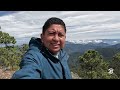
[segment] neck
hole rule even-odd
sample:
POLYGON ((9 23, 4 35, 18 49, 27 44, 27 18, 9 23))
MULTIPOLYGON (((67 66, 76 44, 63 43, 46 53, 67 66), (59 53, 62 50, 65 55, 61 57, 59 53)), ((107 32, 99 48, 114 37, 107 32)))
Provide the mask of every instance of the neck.
POLYGON ((60 54, 58 53, 52 56, 54 56, 54 57, 58 58, 58 54, 60 54))
POLYGON ((58 58, 59 52, 55 53, 50 52, 49 49, 46 48, 50 54, 57 58, 58 58))

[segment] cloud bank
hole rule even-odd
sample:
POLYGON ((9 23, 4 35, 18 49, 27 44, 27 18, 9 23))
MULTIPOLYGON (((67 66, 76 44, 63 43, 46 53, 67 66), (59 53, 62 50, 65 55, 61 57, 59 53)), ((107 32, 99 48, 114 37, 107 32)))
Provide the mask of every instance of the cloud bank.
MULTIPOLYGON (((2 28, 0 29, 4 32, 6 32, 15 37, 18 41, 19 42, 23 40, 23 44, 24 42, 28 42, 31 37, 39 37, 42 30, 41 28, 46 20, 51 17, 58 17, 62 19, 63 19, 66 24, 67 28, 67 36, 66 40, 69 41, 73 40, 98 39, 120 39, 120 11, 21 11, 17 12, 13 12, 8 14, 0 15, 0 25, 2 28)), ((4 12, 2 11, 1 11, 0 14, 4 12)), ((8 12, 10 11, 5 11, 8 12)))

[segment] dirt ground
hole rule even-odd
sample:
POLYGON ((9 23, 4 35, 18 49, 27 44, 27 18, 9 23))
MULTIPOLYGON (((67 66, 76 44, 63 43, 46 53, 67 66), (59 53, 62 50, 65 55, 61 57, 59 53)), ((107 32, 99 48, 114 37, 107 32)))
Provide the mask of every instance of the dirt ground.
MULTIPOLYGON (((12 76, 15 71, 6 70, 0 69, 0 79, 11 79, 12 76)), ((74 79, 82 79, 75 73, 71 72, 73 80, 74 79)))

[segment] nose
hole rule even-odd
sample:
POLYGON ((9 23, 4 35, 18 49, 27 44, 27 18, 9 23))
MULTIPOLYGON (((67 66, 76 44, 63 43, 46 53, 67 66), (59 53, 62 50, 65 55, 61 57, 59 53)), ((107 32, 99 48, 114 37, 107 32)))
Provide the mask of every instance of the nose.
POLYGON ((54 41, 59 41, 59 36, 56 34, 53 38, 54 41))

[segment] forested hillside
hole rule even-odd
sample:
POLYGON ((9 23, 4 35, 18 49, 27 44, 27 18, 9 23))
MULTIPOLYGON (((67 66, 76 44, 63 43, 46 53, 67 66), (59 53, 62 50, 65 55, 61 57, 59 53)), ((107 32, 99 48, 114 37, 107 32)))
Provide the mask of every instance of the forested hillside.
MULTIPOLYGON (((120 77, 120 44, 113 45, 105 44, 107 43, 94 44, 90 43, 85 45, 79 44, 67 43, 65 47, 65 49, 69 55, 69 58, 68 63, 70 67, 71 72, 75 75, 79 74, 78 75, 80 76, 76 76, 82 79, 114 79, 119 79, 120 77), (110 71, 108 71, 112 69, 113 70, 112 74, 110 71), (75 73, 77 74, 74 74, 75 73)), ((13 72, 19 69, 19 64, 23 55, 26 51, 28 48, 28 44, 24 44, 20 46, 15 45, 16 41, 14 37, 9 35, 10 34, 0 31, 0 79, 5 78, 9 78, 11 77, 13 72)))
MULTIPOLYGON (((120 50, 120 45, 119 43, 115 45, 110 45, 106 43, 92 44, 93 43, 83 44, 85 45, 81 44, 67 43, 66 47, 65 48, 65 49, 68 53, 69 54, 69 58, 68 63, 72 71, 76 72, 81 76, 79 77, 83 77, 81 75, 82 72, 79 72, 83 70, 83 67, 81 70, 81 63, 79 63, 80 59, 80 57, 84 56, 87 51, 89 51, 87 52, 94 50, 92 51, 97 51, 99 55, 100 55, 103 60, 104 61, 109 65, 107 66, 106 67, 114 69, 114 72, 117 73, 113 75, 117 76, 113 78, 117 78, 120 76, 119 74, 118 76, 119 70, 118 72, 118 67, 120 70, 119 66, 120 67, 118 64, 119 63, 120 65, 120 60, 119 56, 120 50), (116 60, 118 60, 116 64, 113 62, 115 62, 114 58, 116 55, 116 54, 118 55, 118 59, 116 60)), ((92 58, 88 58, 87 60, 91 59, 92 58)), ((112 78, 114 77, 110 77, 112 78)))
MULTIPOLYGON (((24 44, 21 46, 16 46, 14 45, 16 42, 15 38, 11 36, 7 33, 0 31, 0 46, 1 44, 0 51, 0 74, 1 72, 0 78, 4 78, 7 76, 4 75, 11 75, 10 72, 12 73, 17 70, 19 69, 19 64, 23 54, 25 53, 28 48, 28 45, 24 44)), ((8 76, 6 77, 10 78, 10 76, 8 76)))

